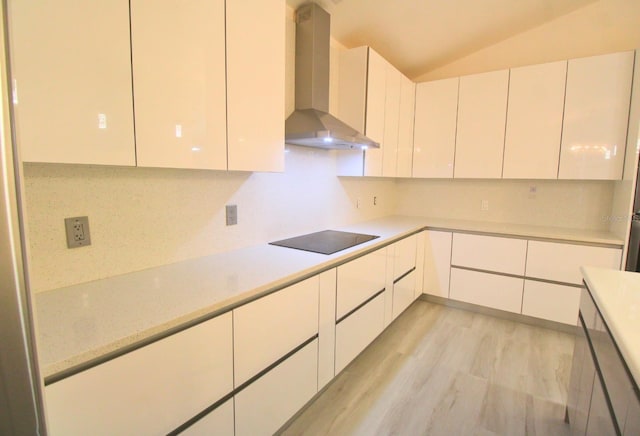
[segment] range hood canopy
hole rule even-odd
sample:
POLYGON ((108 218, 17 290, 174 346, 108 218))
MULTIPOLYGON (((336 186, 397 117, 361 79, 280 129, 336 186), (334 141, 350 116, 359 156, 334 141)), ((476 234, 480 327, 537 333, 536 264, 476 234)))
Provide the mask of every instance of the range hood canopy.
POLYGON ((356 149, 377 148, 381 146, 329 113, 329 80, 330 42, 330 15, 314 2, 300 6, 296 12, 295 104, 297 109, 287 118, 285 125, 285 142, 290 144, 331 149, 356 149))

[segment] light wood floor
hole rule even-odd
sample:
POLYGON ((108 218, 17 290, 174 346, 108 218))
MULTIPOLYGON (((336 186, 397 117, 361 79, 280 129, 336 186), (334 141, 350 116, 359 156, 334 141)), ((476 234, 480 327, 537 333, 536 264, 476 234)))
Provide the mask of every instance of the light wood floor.
POLYGON ((289 435, 501 435, 569 435, 569 428, 564 422, 564 411, 574 338, 569 334, 514 322, 418 300, 340 375, 283 433, 289 435))

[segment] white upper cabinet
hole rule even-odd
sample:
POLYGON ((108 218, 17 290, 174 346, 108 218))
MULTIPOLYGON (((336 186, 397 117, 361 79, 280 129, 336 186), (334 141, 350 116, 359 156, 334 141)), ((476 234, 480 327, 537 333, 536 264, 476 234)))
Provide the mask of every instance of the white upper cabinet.
POLYGON ((509 70, 501 70, 492 72, 466 76, 460 78, 454 176, 456 178, 501 178, 503 157, 509 74, 509 70))
POLYGON ((123 0, 78 2, 70 0, 39 2, 11 1, 8 10, 9 14, 12 72, 14 80, 14 103, 17 127, 17 140, 20 147, 20 156, 22 161, 133 166, 135 162, 129 28, 129 1, 123 0))
POLYGON ((411 177, 412 173, 413 148, 414 128, 415 94, 416 88, 416 84, 402 74, 401 79, 399 123, 398 128, 397 161, 396 177, 411 177))
POLYGON ((225 0, 183 2, 179 0, 161 0, 154 2, 152 8, 145 0, 131 0, 131 16, 135 109, 137 166, 212 169, 225 170, 227 166, 225 56, 225 0))
POLYGON ((383 161, 385 117, 386 99, 386 91, 387 63, 385 59, 369 47, 368 64, 367 87, 365 125, 364 131, 366 136, 382 145, 379 149, 369 149, 365 151, 364 176, 383 176, 383 161))
POLYGON ((414 143, 413 158, 413 169, 412 174, 414 178, 453 178, 457 118, 459 77, 436 81, 419 83, 416 87, 414 143))
POLYGON ((399 121, 402 78, 402 74, 396 69, 390 63, 386 62, 386 81, 384 123, 383 150, 383 162, 382 175, 385 177, 395 177, 397 174, 399 121))
POLYGON ((557 179, 563 116, 567 61, 557 62, 511 69, 510 75, 503 173, 503 178, 540 179, 557 179))
POLYGON ((623 52, 599 56, 569 60, 568 65, 564 119, 560 160, 559 179, 621 179, 624 159, 634 56, 634 52, 623 52))
POLYGON ((235 0, 226 2, 227 85, 228 170, 245 171, 284 171, 284 155, 285 79, 285 2, 281 0, 235 0))

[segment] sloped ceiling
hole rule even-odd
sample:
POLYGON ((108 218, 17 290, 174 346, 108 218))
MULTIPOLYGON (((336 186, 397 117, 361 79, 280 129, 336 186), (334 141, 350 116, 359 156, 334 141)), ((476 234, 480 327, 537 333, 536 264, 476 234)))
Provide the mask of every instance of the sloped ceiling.
MULTIPOLYGON (((316 2, 331 14, 331 35, 348 48, 364 45, 372 47, 410 78, 423 74, 545 23, 595 2, 597 0, 317 0, 316 2)), ((294 9, 308 1, 302 0, 287 0, 287 4, 294 9)))

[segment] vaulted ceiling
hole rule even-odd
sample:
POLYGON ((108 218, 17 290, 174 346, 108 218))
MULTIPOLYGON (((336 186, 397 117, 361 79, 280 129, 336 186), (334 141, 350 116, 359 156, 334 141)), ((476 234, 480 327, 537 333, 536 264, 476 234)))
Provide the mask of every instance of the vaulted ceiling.
MULTIPOLYGON (((525 31, 531 29, 595 2, 597 0, 317 0, 316 2, 331 14, 331 35, 348 48, 364 45, 370 45, 410 78, 442 66, 525 31)), ((287 0, 287 4, 295 9, 307 0, 287 0)))

